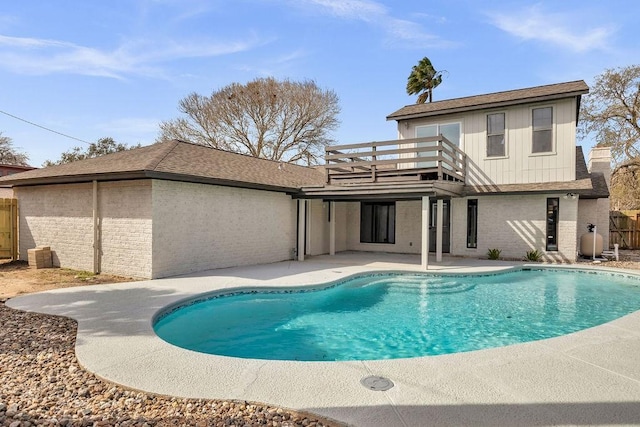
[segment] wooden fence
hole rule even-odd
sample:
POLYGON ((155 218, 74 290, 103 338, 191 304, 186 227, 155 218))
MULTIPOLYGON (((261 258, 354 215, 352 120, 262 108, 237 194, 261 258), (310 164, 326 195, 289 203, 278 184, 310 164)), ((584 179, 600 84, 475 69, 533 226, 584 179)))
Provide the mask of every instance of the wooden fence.
POLYGON ((0 259, 4 259, 8 258, 15 259, 17 258, 17 204, 17 199, 5 198, 0 198, 0 259))
POLYGON ((621 249, 640 249, 640 210, 627 210, 625 211, 611 211, 609 216, 610 222, 610 245, 612 248, 615 243, 617 243, 621 249))

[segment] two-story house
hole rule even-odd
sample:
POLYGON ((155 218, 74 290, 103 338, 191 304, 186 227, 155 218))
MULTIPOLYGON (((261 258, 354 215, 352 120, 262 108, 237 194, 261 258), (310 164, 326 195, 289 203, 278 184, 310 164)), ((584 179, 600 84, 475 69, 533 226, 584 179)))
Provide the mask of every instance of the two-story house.
POLYGON ((596 148, 592 153, 588 171, 581 147, 576 147, 576 132, 581 96, 588 93, 588 86, 582 81, 571 82, 406 106, 390 114, 386 119, 397 121, 399 140, 327 147, 327 183, 319 188, 303 188, 304 196, 337 202, 331 209, 338 211, 337 234, 320 230, 320 235, 335 235, 337 241, 317 252, 345 249, 411 253, 422 253, 425 265, 427 248, 439 258, 442 252, 460 256, 482 257, 491 249, 499 249, 504 258, 523 259, 528 251, 538 250, 544 260, 565 262, 576 260, 580 236, 587 231, 587 224, 594 223, 608 246, 608 174, 610 159, 608 148, 596 148))
POLYGON ((576 130, 581 96, 589 92, 586 83, 579 81, 407 106, 386 117, 397 122, 399 139, 326 147, 325 166, 308 167, 265 160, 174 140, 96 158, 29 171, 0 179, 0 184, 12 185, 19 198, 19 242, 21 258, 26 258, 28 248, 50 245, 55 265, 98 272, 154 278, 225 267, 272 262, 350 250, 421 254, 423 267, 428 268, 430 251, 438 261, 444 252, 455 256, 485 257, 488 249, 500 249, 504 258, 522 259, 527 251, 538 250, 546 261, 575 261, 580 237, 593 222, 608 241, 608 149, 595 149, 587 166, 581 148, 576 146, 576 130))

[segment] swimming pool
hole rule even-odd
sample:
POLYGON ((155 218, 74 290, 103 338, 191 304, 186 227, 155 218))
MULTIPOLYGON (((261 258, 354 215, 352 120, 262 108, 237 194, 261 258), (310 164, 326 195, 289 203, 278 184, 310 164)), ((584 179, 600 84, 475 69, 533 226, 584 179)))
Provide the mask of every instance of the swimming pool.
POLYGON ((640 309, 640 278, 631 275, 585 270, 537 268, 483 275, 405 274, 374 274, 360 275, 320 289, 288 290, 283 289, 239 290, 235 292, 201 296, 180 306, 166 309, 154 319, 154 329, 159 337, 172 344, 199 352, 243 358, 308 361, 373 360, 403 358, 456 353, 502 346, 559 336, 602 324, 640 309))

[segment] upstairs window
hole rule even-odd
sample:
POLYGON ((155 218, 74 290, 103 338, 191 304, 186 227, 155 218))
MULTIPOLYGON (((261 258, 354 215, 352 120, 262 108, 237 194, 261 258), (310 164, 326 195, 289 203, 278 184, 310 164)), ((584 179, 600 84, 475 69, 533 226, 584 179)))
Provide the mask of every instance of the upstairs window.
POLYGON ((505 113, 487 114, 487 157, 498 157, 506 155, 505 144, 505 113))
MULTIPOLYGON (((455 146, 460 147, 461 137, 461 123, 457 122, 458 123, 435 124, 416 127, 416 138, 443 136, 455 146)), ((429 168, 436 166, 436 161, 424 161, 416 163, 416 167, 429 168)), ((437 142, 419 142, 416 147, 423 148, 432 148, 436 146, 437 142)), ((423 151, 419 152, 419 155, 425 157, 431 157, 436 155, 436 151, 426 149, 423 151)), ((444 154, 448 160, 452 160, 448 154, 444 154)))
POLYGON ((532 153, 538 153, 553 152, 553 133, 552 129, 553 121, 553 107, 545 107, 543 108, 537 108, 532 110, 532 124, 533 130, 532 153))
POLYGON ((395 202, 375 202, 377 203, 361 202, 360 243, 386 243, 391 244, 395 243, 395 202))
POLYGON ((460 123, 450 123, 446 124, 436 124, 432 125, 420 126, 416 127, 416 138, 436 136, 441 135, 448 140, 456 146, 460 147, 461 131, 461 127, 460 123))

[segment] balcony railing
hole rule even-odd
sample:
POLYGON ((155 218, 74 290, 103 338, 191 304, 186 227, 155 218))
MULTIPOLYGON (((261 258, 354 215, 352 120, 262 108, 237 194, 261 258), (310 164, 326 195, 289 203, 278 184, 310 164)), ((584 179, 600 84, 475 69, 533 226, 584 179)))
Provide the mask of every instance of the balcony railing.
POLYGON ((325 167, 327 175, 327 184, 343 184, 398 181, 419 180, 448 180, 464 182, 466 173, 466 154, 456 146, 444 137, 440 136, 399 140, 383 141, 331 146, 327 146, 325 150, 325 167))

